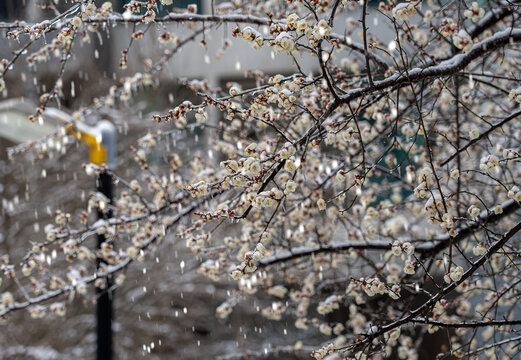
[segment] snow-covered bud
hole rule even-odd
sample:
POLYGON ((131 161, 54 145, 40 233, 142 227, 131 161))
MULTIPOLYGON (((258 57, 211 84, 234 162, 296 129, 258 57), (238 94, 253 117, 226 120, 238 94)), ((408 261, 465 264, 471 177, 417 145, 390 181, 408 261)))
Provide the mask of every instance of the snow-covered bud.
POLYGON ((468 209, 467 211, 470 216, 474 218, 476 218, 478 217, 480 213, 480 209, 476 206, 475 205, 471 205, 468 209))
POLYGON ((521 103, 521 87, 517 87, 519 88, 510 91, 509 94, 509 98, 511 98, 518 102, 519 103, 521 103))
POLYGON ((460 174, 459 170, 457 169, 452 169, 450 172, 450 177, 451 179, 455 179, 459 178, 460 174))
POLYGON ((479 7, 479 5, 477 2, 473 2, 471 8, 464 11, 464 16, 468 18, 472 19, 473 22, 476 22, 485 15, 485 9, 479 7))
POLYGON ((147 23, 153 22, 155 20, 156 14, 154 10, 152 9, 148 9, 144 16, 142 18, 142 22, 147 23))
POLYGON ((392 13, 392 14, 395 19, 399 19, 405 21, 409 19, 410 17, 416 13, 416 9, 415 9, 413 4, 409 3, 405 2, 407 3, 401 3, 397 5, 393 8, 392 13))
POLYGON ((325 210, 327 206, 326 201, 322 198, 317 201, 317 205, 320 211, 321 210, 325 210))
POLYGON ((453 42, 456 47, 464 52, 467 52, 472 48, 473 44, 472 38, 470 36, 465 30, 461 30, 456 34, 454 34, 453 38, 453 42))
POLYGON ((80 27, 83 23, 80 17, 79 16, 75 16, 71 21, 71 25, 75 28, 76 28, 80 27))
POLYGON ((412 261, 411 260, 407 260, 405 263, 404 268, 403 270, 405 274, 411 275, 415 274, 415 267, 412 261))
POLYGON ((480 242, 479 244, 474 247, 473 248, 473 254, 477 256, 481 256, 485 254, 487 250, 486 249, 484 242, 480 242))
POLYGON ((392 245, 391 251, 394 256, 398 256, 401 255, 402 251, 401 245, 399 241, 397 240, 395 240, 392 245))
POLYGON ((472 128, 469 132, 469 138, 472 139, 477 139, 479 136, 479 130, 476 128, 472 128))

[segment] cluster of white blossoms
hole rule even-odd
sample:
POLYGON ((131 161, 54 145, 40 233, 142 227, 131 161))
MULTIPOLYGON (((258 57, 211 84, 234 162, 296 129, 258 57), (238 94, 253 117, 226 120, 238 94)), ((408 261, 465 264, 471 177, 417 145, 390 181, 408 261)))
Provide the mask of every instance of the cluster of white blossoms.
POLYGON ((348 145, 354 138, 355 130, 351 127, 346 128, 348 129, 344 129, 340 131, 336 131, 330 130, 324 140, 327 145, 331 145, 335 143, 338 143, 344 145, 348 145))
POLYGON ((304 317, 298 317, 294 324, 297 329, 300 329, 305 330, 309 328, 310 322, 308 318, 304 317))
POLYGON ((148 8, 142 18, 142 21, 146 24, 154 21, 156 17, 156 13, 153 8, 148 8))
POLYGON ((342 301, 342 297, 337 295, 331 295, 323 301, 320 302, 317 307, 317 312, 322 315, 324 315, 332 312, 337 309, 339 309, 340 303, 342 301))
POLYGON ((477 128, 474 128, 470 129, 468 134, 470 139, 472 139, 473 140, 478 138, 480 134, 478 129, 477 128))
POLYGON ((286 305, 285 305, 281 302, 273 302, 271 305, 261 310, 261 315, 268 319, 273 320, 280 320, 282 316, 286 310, 286 305))
MULTIPOLYGON (((125 9, 131 14, 133 13, 142 14, 142 11, 144 11, 141 21, 146 24, 154 21, 156 17, 156 4, 157 0, 145 2, 133 0, 124 5, 125 9)), ((193 5, 188 5, 187 11, 191 13, 196 13, 198 8, 193 5)), ((165 6, 172 5, 174 0, 161 0, 161 4, 165 6)))
POLYGON ((419 2, 417 1, 409 1, 411 2, 407 2, 401 3, 395 6, 392 11, 392 14, 394 18, 405 21, 409 19, 412 15, 416 14, 416 12, 415 5, 419 2))
POLYGON ((452 236, 456 236, 458 232, 456 229, 453 229, 454 223, 454 217, 453 213, 454 207, 454 202, 449 200, 445 200, 444 202, 440 194, 434 194, 434 196, 430 196, 424 206, 423 210, 424 214, 428 217, 428 222, 432 224, 433 223, 438 222, 441 228, 452 229, 448 232, 452 236), (440 219, 438 214, 443 214, 440 219))
POLYGON ((519 103, 521 103, 521 87, 519 87, 515 89, 510 91, 509 93, 509 97, 513 99, 519 103))
POLYGON ((311 34, 314 40, 319 40, 323 38, 324 37, 328 36, 332 33, 332 29, 327 22, 323 19, 321 19, 313 28, 311 34))
POLYGON ((513 159, 519 157, 520 152, 516 149, 499 147, 499 145, 497 149, 498 151, 498 152, 502 153, 503 158, 506 160, 513 159))
POLYGON ((391 330, 390 330, 384 333, 384 339, 386 342, 387 343, 392 346, 396 345, 396 343, 401 333, 399 328, 391 330))
POLYGON ((75 29, 81 26, 83 23, 82 19, 78 16, 76 16, 71 20, 71 24, 75 29))
POLYGON ((520 188, 516 185, 515 185, 508 191, 507 195, 509 199, 513 199, 516 201, 520 202, 521 200, 521 192, 520 188))
POLYGON ((326 201, 322 198, 321 198, 317 200, 317 205, 318 209, 322 211, 327 209, 327 205, 326 201))
POLYGON ((423 22, 429 24, 434 16, 433 10, 429 9, 428 10, 424 12, 423 22))
POLYGON ((453 168, 453 170, 452 168, 449 174, 450 179, 458 179, 460 176, 460 172, 457 168, 453 168))
POLYGON ((75 32, 73 27, 68 27, 70 28, 65 28, 58 34, 57 39, 62 46, 66 47, 70 47, 72 38, 75 32))
POLYGON ((454 281, 455 282, 460 281, 464 273, 464 271, 463 267, 459 266, 453 266, 450 271, 449 273, 444 275, 444 281, 449 284, 454 281))
POLYGON ((478 218, 481 212, 480 208, 479 207, 475 205, 471 205, 467 210, 467 212, 471 217, 475 219, 478 218))
POLYGON ((96 13, 96 6, 94 2, 83 3, 81 8, 82 10, 82 15, 86 17, 90 17, 95 15, 96 13))
MULTIPOLYGON (((321 39, 332 34, 332 30, 327 21, 321 19, 314 25, 307 19, 301 19, 298 15, 293 13, 288 16, 285 23, 273 23, 270 27, 270 33, 275 37, 267 43, 276 53, 289 52, 293 52, 297 50, 296 41, 296 37, 306 36, 309 40, 309 45, 316 46, 321 39)), ((250 26, 247 26, 240 30, 236 27, 232 32, 233 36, 239 36, 250 43, 254 49, 258 49, 266 43, 264 37, 257 30, 250 26)))
MULTIPOLYGON (((296 100, 296 96, 288 89, 283 89, 279 91, 273 90, 268 88, 265 93, 268 97, 268 103, 277 103, 279 108, 290 109, 296 100)), ((298 85, 296 90, 300 90, 298 85)))
POLYGON ((248 198, 252 205, 254 207, 258 209, 274 207, 278 201, 280 201, 284 195, 283 191, 282 191, 275 187, 268 191, 264 191, 257 194, 251 193, 248 194, 248 198))
POLYGON ((484 171, 488 171, 496 169, 499 165, 499 158, 495 155, 489 155, 482 158, 481 157, 480 165, 480 169, 484 171))
POLYGON ((290 52, 293 51, 295 47, 295 43, 294 39, 289 33, 285 32, 281 32, 275 39, 273 48, 276 53, 283 53, 281 52, 286 51, 290 52))
POLYGON ((56 303, 51 304, 49 308, 50 312, 58 316, 65 316, 66 314, 66 307, 64 303, 58 302, 56 303))
MULTIPOLYGON (((103 2, 103 4, 97 9, 95 2, 91 0, 86 1, 82 1, 81 8, 81 15, 80 13, 81 19, 79 20, 86 20, 90 17, 102 18, 107 16, 111 14, 113 10, 112 3, 108 1, 103 2)), ((75 16, 72 20, 78 22, 75 16)), ((79 2, 81 1, 76 1, 79 2)))
POLYGON ((190 192, 193 197, 201 197, 207 195, 209 187, 208 183, 204 182, 205 181, 200 181, 200 182, 193 184, 188 185, 186 186, 186 190, 190 192))
POLYGON ((40 319, 44 317, 46 313, 46 309, 44 306, 38 305, 36 305, 29 308, 29 311, 31 318, 36 319, 40 319))
POLYGON ((286 142, 282 148, 279 153, 279 155, 281 158, 282 159, 288 159, 295 155, 296 151, 296 149, 291 143, 287 142, 286 142))
POLYGON ((449 213, 444 213, 442 216, 442 221, 440 224, 440 225, 442 228, 451 229, 451 231, 456 221, 453 215, 449 213))
POLYGON ((303 35, 310 37, 309 36, 311 35, 312 29, 309 25, 306 19, 299 19, 297 15, 295 14, 291 14, 293 15, 288 16, 287 20, 288 24, 295 24, 296 29, 296 33, 298 36, 303 35))
MULTIPOLYGON (((403 335, 399 337, 399 345, 397 349, 398 357, 400 359, 414 360, 418 360, 419 358, 418 352, 416 348, 415 344, 412 338, 408 336, 403 336, 403 335)), ((390 357, 391 353, 388 351, 392 349, 387 346, 386 351, 387 356, 390 357)))
POLYGON ((207 259, 206 261, 201 264, 197 270, 197 272, 205 276, 206 276, 214 281, 219 281, 221 272, 220 271, 221 265, 218 260, 211 259, 207 259))
POLYGON ((11 307, 14 303, 14 298, 11 292, 5 291, 7 292, 2 293, 2 295, 0 301, 0 311, 11 307))
POLYGON ((405 274, 410 275, 414 275, 415 273, 415 261, 409 258, 405 262, 403 270, 405 274))
POLYGON ((457 30, 458 32, 458 27, 456 23, 454 23, 454 20, 450 18, 444 18, 441 22, 439 29, 440 33, 444 36, 447 37, 451 36, 456 33, 457 30))
POLYGON ((295 323, 297 327, 302 328, 307 328, 309 321, 305 318, 308 312, 308 308, 311 302, 310 299, 315 293, 315 283, 318 279, 317 274, 312 272, 305 277, 301 287, 297 290, 292 290, 290 293, 290 298, 297 306, 295 314, 298 318, 295 323))
POLYGON ((321 348, 312 352, 311 355, 311 357, 315 358, 317 360, 323 360, 326 356, 334 353, 335 347, 333 344, 329 344, 325 346, 324 346, 321 348))
POLYGON ((453 42, 456 47, 464 52, 468 52, 473 46, 473 41, 469 34, 464 30, 460 30, 460 31, 453 35, 453 42))
POLYGON ((253 48, 257 50, 258 49, 263 46, 264 42, 264 39, 262 35, 255 29, 253 27, 247 26, 241 31, 240 36, 245 40, 249 42, 253 48))
POLYGON ((285 286, 281 285, 276 285, 269 288, 268 288, 267 292, 268 294, 282 299, 283 298, 285 297, 288 291, 288 290, 285 286))
POLYGON ((394 256, 398 256, 402 254, 402 250, 408 255, 412 255, 414 252, 414 246, 409 242, 402 242, 398 240, 395 240, 392 244, 391 251, 394 256))
POLYGON ((418 198, 424 198, 427 196, 430 185, 431 187, 434 183, 434 177, 430 168, 424 166, 418 173, 417 179, 418 185, 414 190, 414 196, 418 198))
POLYGON ((245 276, 247 273, 251 273, 255 271, 258 267, 252 262, 257 262, 261 260, 264 256, 266 252, 264 245, 259 241, 253 251, 248 251, 244 253, 244 259, 241 264, 237 265, 231 270, 230 275, 233 279, 238 280, 245 276))
MULTIPOLYGON (((198 234, 195 234, 187 237, 186 242, 186 247, 190 249, 193 253, 197 253, 202 249, 206 246, 205 245, 211 241, 211 234, 209 233, 202 233, 198 234)), ((209 264, 204 263, 202 266, 204 265, 205 267, 211 265, 208 263, 209 264)))
POLYGON ((484 242, 480 242, 478 245, 474 246, 472 250, 474 255, 479 256, 481 256, 485 254, 487 250, 487 249, 484 242))
POLYGON ((219 318, 224 319, 228 317, 231 313, 233 309, 233 307, 230 303, 229 301, 225 301, 216 308, 216 316, 219 318))
MULTIPOLYGON (((179 45, 180 40, 179 40, 178 36, 175 35, 167 31, 159 35, 158 38, 159 43, 164 44, 172 44, 179 45)), ((138 32, 140 33, 133 33, 133 38, 135 39, 144 37, 144 33, 142 32, 138 32)))
POLYGON ((371 297, 377 295, 381 295, 385 294, 387 290, 386 288, 386 284, 378 279, 379 278, 368 278, 370 279, 361 278, 359 281, 363 290, 364 290, 367 295, 371 297))
POLYGON ((465 10, 464 12, 464 16, 470 19, 474 22, 476 22, 485 15, 485 10, 484 8, 480 8, 479 4, 477 2, 473 2, 471 5, 470 9, 465 10))

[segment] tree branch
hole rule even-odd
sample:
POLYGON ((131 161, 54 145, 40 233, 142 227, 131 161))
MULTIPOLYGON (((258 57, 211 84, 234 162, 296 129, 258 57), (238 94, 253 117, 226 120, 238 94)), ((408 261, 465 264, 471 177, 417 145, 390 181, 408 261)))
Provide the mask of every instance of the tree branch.
POLYGON ((476 138, 470 141, 465 145, 454 153, 441 163, 441 167, 447 164, 459 154, 464 151, 469 147, 486 137, 492 132, 498 128, 499 128, 510 121, 521 115, 521 110, 508 116, 501 121, 493 125, 488 129, 482 133, 476 138))
POLYGON ((521 42, 521 29, 516 28, 514 29, 506 29, 482 41, 475 44, 470 51, 464 54, 459 54, 436 65, 423 68, 415 68, 409 71, 407 75, 397 73, 381 81, 374 82, 374 86, 353 89, 340 97, 342 103, 346 103, 361 96, 393 86, 401 85, 400 87, 409 85, 409 82, 415 82, 435 77, 448 76, 453 74, 463 69, 472 61, 500 47, 508 44, 512 42, 521 42))
POLYGON ((448 323, 429 319, 420 317, 418 318, 411 319, 411 322, 424 324, 435 325, 440 327, 453 328, 476 328, 490 326, 520 325, 521 325, 521 319, 515 320, 494 320, 486 321, 464 322, 448 323))
MULTIPOLYGON (((362 242, 356 241, 348 241, 330 245, 324 245, 312 248, 306 247, 295 248, 291 253, 265 258, 259 262, 259 267, 264 267, 283 262, 290 261, 303 257, 315 255, 321 253, 333 253, 345 251, 350 249, 365 250, 387 250, 391 249, 391 241, 366 241, 362 242)), ((480 229, 483 224, 491 223, 495 222, 512 213, 521 206, 513 200, 508 200, 502 204, 503 210, 502 214, 488 213, 485 209, 480 215, 476 221, 469 225, 459 229, 458 235, 452 238, 454 244, 466 238, 476 231, 480 229)), ((408 241, 415 244, 415 252, 430 255, 437 253, 449 246, 451 237, 447 234, 439 237, 433 240, 415 239, 405 239, 402 241, 408 241)))

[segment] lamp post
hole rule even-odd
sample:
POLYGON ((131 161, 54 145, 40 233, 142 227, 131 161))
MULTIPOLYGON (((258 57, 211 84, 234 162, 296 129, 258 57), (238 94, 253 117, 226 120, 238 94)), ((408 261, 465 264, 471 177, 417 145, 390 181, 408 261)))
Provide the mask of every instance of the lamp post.
MULTIPOLYGON (((90 162, 96 164, 100 165, 104 163, 108 165, 109 169, 115 169, 116 137, 116 130, 113 124, 107 121, 99 121, 95 127, 89 127, 81 123, 76 123, 70 129, 77 138, 89 146, 89 152, 90 162)), ((112 360, 112 321, 113 311, 112 306, 113 298, 113 294, 110 290, 112 283, 111 277, 107 277, 104 290, 98 290, 97 309, 97 360, 112 360)), ((96 186, 97 190, 107 197, 112 204, 113 199, 113 186, 112 177, 108 172, 98 173, 96 180, 96 186)), ((99 219, 106 219, 112 217, 112 211, 103 212, 99 208, 97 214, 99 219)), ((97 236, 97 250, 101 249, 102 245, 106 240, 104 233, 97 236)), ((98 257, 96 261, 98 269, 103 260, 98 257)))
MULTIPOLYGON (((97 360, 112 360, 112 294, 109 289, 112 285, 112 281, 110 277, 106 278, 105 290, 98 289, 97 310, 97 360)), ((110 203, 112 203, 113 196, 112 192, 113 190, 112 177, 106 173, 101 173, 97 175, 96 184, 97 190, 102 193, 108 198, 110 203)), ((104 233, 97 235, 97 249, 101 249, 102 244, 106 241, 104 233)), ((109 218, 112 216, 111 210, 104 214, 102 211, 98 210, 98 219, 109 218)), ((102 260, 98 256, 96 260, 98 270, 102 260)))

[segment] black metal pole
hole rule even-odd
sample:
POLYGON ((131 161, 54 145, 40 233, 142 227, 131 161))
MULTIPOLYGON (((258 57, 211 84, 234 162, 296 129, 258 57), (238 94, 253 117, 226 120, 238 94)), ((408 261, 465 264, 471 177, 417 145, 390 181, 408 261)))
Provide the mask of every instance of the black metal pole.
MULTIPOLYGON (((97 360, 112 360, 112 301, 113 293, 109 290, 112 284, 111 278, 107 276, 106 289, 98 289, 97 294, 98 298, 97 303, 97 360)), ((96 184, 97 190, 105 195, 110 201, 112 204, 113 196, 113 187, 111 174, 104 173, 100 173, 96 180, 96 184)), ((110 210, 104 213, 98 210, 98 219, 104 219, 112 217, 112 213, 110 210)), ((105 235, 98 235, 97 240, 98 240, 97 247, 100 250, 102 244, 105 240, 105 235)), ((97 268, 98 268, 103 259, 97 258, 97 268)))

